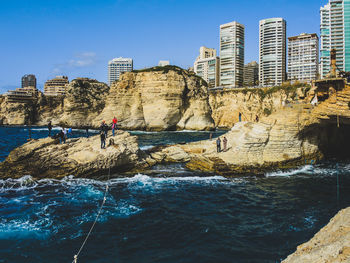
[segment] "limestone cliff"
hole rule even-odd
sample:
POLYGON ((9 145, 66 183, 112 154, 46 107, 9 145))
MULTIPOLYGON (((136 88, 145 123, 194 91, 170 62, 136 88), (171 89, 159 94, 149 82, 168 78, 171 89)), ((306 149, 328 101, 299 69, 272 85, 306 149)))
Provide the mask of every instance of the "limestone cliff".
POLYGON ((328 225, 323 228, 309 241, 299 246, 295 252, 281 263, 311 263, 322 262, 333 263, 350 262, 350 207, 341 211, 330 221, 328 225))
POLYGON ((350 133, 350 86, 337 93, 331 94, 329 98, 318 105, 313 107, 310 103, 295 103, 287 105, 267 116, 261 117, 259 122, 239 122, 226 134, 220 138, 226 137, 228 141, 227 150, 217 153, 215 140, 210 140, 169 147, 177 147, 176 151, 168 148, 152 154, 156 159, 169 160, 178 158, 172 156, 173 152, 177 152, 177 156, 185 156, 189 161, 186 167, 196 170, 210 171, 224 175, 236 175, 242 173, 263 173, 267 170, 283 168, 290 168, 300 165, 313 163, 326 157, 339 157, 348 156, 348 151, 350 144, 348 137, 350 133), (184 153, 178 152, 180 147, 184 153))
POLYGON ((215 90, 210 92, 209 100, 212 111, 212 116, 215 122, 216 127, 227 128, 232 128, 234 124, 238 122, 238 118, 239 112, 243 113, 242 120, 245 121, 255 121, 255 117, 257 116, 261 118, 279 110, 286 104, 301 101, 305 98, 309 88, 301 86, 286 86, 282 87, 265 88, 253 89, 233 89, 215 90))
POLYGON ((142 129, 159 131, 164 130, 180 130, 184 129, 195 130, 209 130, 214 128, 214 122, 211 116, 211 110, 208 99, 208 91, 207 84, 200 78, 189 73, 189 72, 173 66, 158 67, 136 72, 124 73, 119 81, 113 84, 104 109, 101 114, 94 122, 96 126, 103 119, 108 120, 112 120, 113 116, 117 116, 121 128, 128 129, 142 129))
POLYGON ((66 95, 60 104, 59 98, 49 98, 45 97, 40 103, 40 109, 38 113, 38 119, 37 124, 46 125, 50 119, 54 123, 70 127, 77 127, 92 126, 93 120, 100 114, 104 107, 107 96, 108 96, 109 88, 107 84, 90 79, 84 78, 72 80, 67 89, 66 95))

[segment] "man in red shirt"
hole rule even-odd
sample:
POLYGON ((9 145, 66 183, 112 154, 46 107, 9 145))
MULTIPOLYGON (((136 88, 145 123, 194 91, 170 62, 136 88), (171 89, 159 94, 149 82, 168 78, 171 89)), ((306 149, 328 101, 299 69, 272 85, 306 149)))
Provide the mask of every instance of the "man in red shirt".
POLYGON ((114 117, 112 121, 112 131, 113 137, 115 135, 115 131, 117 127, 117 119, 114 115, 114 117))

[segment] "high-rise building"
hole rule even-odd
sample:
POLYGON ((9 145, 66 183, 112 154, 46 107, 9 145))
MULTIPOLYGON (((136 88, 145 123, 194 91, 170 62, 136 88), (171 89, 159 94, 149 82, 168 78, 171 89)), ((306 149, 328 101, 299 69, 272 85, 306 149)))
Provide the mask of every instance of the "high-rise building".
POLYGON ((125 58, 119 57, 121 58, 116 58, 109 61, 108 66, 108 82, 110 86, 114 81, 119 80, 120 77, 123 72, 131 72, 133 69, 133 60, 130 58, 125 58))
POLYGON ((66 76, 56 76, 56 77, 52 79, 45 82, 44 87, 44 94, 47 96, 63 96, 67 93, 66 92, 69 82, 68 77, 66 76))
POLYGON ((317 34, 307 34, 303 33, 298 36, 288 37, 288 79, 290 80, 309 81, 317 79, 318 75, 319 61, 319 40, 317 34))
POLYGON ((259 79, 260 85, 265 86, 277 86, 282 84, 286 79, 286 21, 281 18, 272 18, 268 19, 260 20, 259 27, 259 79))
POLYGON ((243 86, 243 79, 244 57, 244 34, 245 29, 243 25, 237 22, 233 22, 221 25, 220 26, 220 86, 227 87, 239 87, 243 86))
POLYGON ((255 86, 258 84, 259 80, 259 66, 257 62, 255 61, 249 63, 244 66, 244 86, 255 86))
POLYGON ((197 75, 201 77, 208 83, 209 87, 214 87, 219 86, 219 59, 216 55, 216 51, 217 50, 204 47, 200 47, 200 54, 197 58, 194 64, 194 71, 197 75))
POLYGON ((321 45, 320 49, 321 53, 321 63, 320 67, 321 71, 320 73, 323 78, 330 72, 330 53, 331 49, 336 49, 336 62, 338 70, 350 72, 350 0, 329 0, 329 3, 320 8, 320 16, 321 20, 320 29, 321 33, 320 37, 321 45))
POLYGON ((37 81, 35 75, 31 74, 26 74, 28 75, 24 75, 21 80, 21 87, 23 88, 34 87, 36 90, 37 86, 37 81))

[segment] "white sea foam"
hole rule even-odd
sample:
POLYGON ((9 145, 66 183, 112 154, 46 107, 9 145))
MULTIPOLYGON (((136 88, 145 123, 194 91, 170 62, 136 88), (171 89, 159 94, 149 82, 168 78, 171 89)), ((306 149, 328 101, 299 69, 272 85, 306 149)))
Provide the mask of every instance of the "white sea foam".
POLYGON ((156 146, 153 145, 149 145, 147 146, 143 146, 139 148, 144 151, 147 150, 151 149, 156 146))
POLYGON ((307 174, 307 175, 316 173, 313 165, 307 165, 296 169, 284 171, 277 171, 268 173, 264 176, 269 177, 288 177, 302 174, 303 175, 307 174))

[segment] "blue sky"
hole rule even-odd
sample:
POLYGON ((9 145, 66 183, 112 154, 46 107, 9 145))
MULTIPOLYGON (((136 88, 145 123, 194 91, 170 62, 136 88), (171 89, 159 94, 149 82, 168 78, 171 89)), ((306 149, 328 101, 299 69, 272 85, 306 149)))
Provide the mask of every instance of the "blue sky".
POLYGON ((258 59, 258 30, 259 20, 272 17, 282 17, 287 20, 287 36, 297 35, 303 32, 312 33, 319 33, 319 8, 328 2, 313 0, 211 0, 61 0, 1 0, 0 17, 0 52, 1 56, 0 87, 1 92, 20 85, 21 75, 33 73, 37 76, 39 87, 48 79, 57 75, 66 75, 71 79, 81 76, 95 78, 101 81, 107 82, 107 62, 114 57, 133 57, 135 69, 157 65, 159 60, 169 60, 173 64, 186 68, 192 65, 202 45, 219 49, 219 25, 228 22, 237 21, 245 25, 245 63, 258 59))

